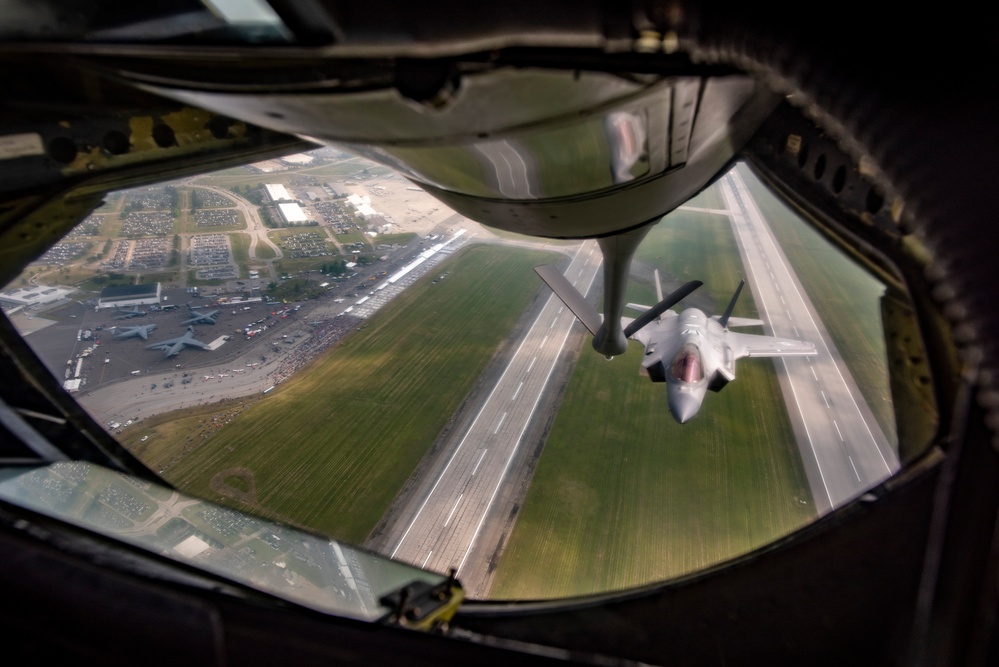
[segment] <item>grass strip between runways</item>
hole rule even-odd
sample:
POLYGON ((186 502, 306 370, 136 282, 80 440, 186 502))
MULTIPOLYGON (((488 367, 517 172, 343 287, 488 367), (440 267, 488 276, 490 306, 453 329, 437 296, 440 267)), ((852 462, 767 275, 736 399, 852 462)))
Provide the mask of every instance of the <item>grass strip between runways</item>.
POLYGON ((167 471, 168 480, 193 494, 290 521, 354 543, 361 543, 376 524, 515 325, 541 286, 531 267, 557 259, 549 252, 476 245, 436 268, 433 273, 400 295, 355 333, 247 410, 167 471), (240 485, 225 497, 217 492, 219 481, 238 479, 240 485), (446 279, 430 283, 447 270, 446 279))

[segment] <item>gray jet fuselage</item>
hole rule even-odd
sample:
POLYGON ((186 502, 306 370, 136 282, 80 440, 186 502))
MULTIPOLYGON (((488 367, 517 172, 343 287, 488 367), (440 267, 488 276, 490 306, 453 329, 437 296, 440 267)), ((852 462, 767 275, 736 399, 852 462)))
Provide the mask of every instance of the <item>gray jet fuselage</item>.
POLYGON ((734 378, 734 363, 732 351, 725 343, 726 330, 715 320, 707 317, 700 309, 690 308, 678 314, 668 310, 659 322, 654 322, 633 336, 645 344, 645 357, 642 364, 652 380, 666 382, 668 403, 671 414, 681 424, 687 422, 697 414, 713 377, 719 372, 720 377, 734 378))
MULTIPOLYGON (((761 320, 730 316, 745 282, 741 281, 723 315, 710 317, 697 308, 689 308, 678 314, 669 309, 703 284, 699 281, 690 281, 663 298, 657 269, 655 273, 659 301, 654 307, 630 303, 626 306, 643 312, 636 320, 601 317, 580 292, 552 265, 535 267, 536 272, 594 336, 594 347, 606 356, 625 352, 628 338, 640 341, 646 348, 642 364, 652 381, 666 383, 669 408, 677 423, 686 423, 698 413, 707 390, 718 392, 735 378, 735 361, 743 357, 807 356, 817 354, 813 344, 797 340, 729 331, 729 327, 755 326, 764 325, 761 320)), ((623 308, 622 295, 615 295, 615 303, 605 309, 611 314, 623 308)))
MULTIPOLYGON (((744 356, 805 356, 816 354, 814 345, 795 340, 734 332, 723 326, 716 317, 710 317, 697 308, 689 308, 678 314, 667 310, 660 320, 649 324, 631 337, 645 344, 645 355, 642 364, 653 381, 666 383, 669 409, 675 420, 682 424, 696 416, 708 390, 717 392, 735 378, 735 361, 744 356)), ((762 324, 759 320, 732 319, 729 324, 733 326, 748 326, 762 324)))

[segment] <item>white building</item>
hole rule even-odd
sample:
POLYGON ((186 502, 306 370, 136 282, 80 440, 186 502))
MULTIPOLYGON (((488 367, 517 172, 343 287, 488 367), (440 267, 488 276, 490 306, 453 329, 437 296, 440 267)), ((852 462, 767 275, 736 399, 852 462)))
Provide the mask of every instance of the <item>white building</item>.
POLYGON ((299 204, 295 203, 280 203, 278 207, 286 223, 290 225, 301 224, 310 220, 299 204))
POLYGON ((102 290, 98 303, 98 309, 118 307, 128 307, 158 304, 161 300, 162 293, 161 283, 107 287, 102 290))
POLYGON ((0 292, 0 304, 6 309, 19 307, 28 308, 48 304, 65 298, 73 292, 69 288, 42 286, 33 286, 22 288, 17 288, 0 292))
POLYGON ((283 184, 265 184, 265 187, 271 200, 275 202, 284 201, 294 201, 295 199, 287 190, 283 184))
POLYGON ((370 206, 370 197, 353 194, 347 198, 349 203, 353 205, 357 213, 363 220, 378 215, 376 211, 370 206))

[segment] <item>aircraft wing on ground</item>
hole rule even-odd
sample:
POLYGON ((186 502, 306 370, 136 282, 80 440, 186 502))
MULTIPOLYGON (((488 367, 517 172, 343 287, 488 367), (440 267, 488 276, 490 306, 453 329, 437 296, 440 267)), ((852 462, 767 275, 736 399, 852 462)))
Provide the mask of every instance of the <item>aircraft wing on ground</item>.
POLYGON ((182 336, 172 339, 162 341, 146 346, 146 349, 155 349, 165 351, 165 356, 169 358, 177 354, 186 346, 194 347, 205 350, 210 349, 209 345, 195 339, 193 333, 193 328, 189 327, 187 332, 182 336))
POLYGON ((768 357, 801 356, 813 355, 817 353, 814 345, 806 342, 790 339, 767 336, 729 332, 726 338, 736 359, 746 357, 768 357))

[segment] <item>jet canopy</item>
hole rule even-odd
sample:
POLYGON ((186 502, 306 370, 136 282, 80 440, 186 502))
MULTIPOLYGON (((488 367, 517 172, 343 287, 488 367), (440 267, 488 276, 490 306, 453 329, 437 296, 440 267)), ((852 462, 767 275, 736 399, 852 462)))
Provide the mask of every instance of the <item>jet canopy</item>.
POLYGON ((701 381, 704 376, 703 367, 701 359, 700 350, 693 344, 687 343, 677 352, 672 361, 670 367, 670 374, 677 380, 684 383, 695 383, 701 381))

